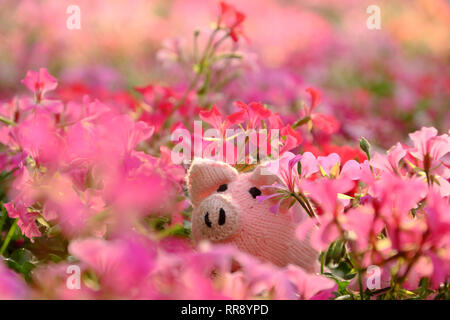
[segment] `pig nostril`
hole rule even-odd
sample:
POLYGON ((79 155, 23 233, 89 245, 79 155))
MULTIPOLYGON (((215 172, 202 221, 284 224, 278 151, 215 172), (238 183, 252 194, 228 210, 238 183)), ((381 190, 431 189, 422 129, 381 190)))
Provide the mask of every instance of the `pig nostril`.
POLYGON ((226 219, 226 215, 224 210, 225 209, 221 208, 220 207, 219 216, 218 224, 221 225, 225 224, 226 219))
POLYGON ((207 227, 211 228, 212 226, 211 221, 209 219, 209 213, 207 212, 204 217, 205 223, 207 227))

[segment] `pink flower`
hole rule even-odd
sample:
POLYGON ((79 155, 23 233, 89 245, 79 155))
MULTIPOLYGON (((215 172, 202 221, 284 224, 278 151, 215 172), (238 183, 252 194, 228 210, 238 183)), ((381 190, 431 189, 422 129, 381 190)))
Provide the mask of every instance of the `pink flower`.
POLYGON ((320 155, 317 159, 320 167, 321 174, 328 178, 337 178, 341 177, 350 179, 351 180, 358 180, 364 175, 364 171, 369 168, 369 164, 367 160, 361 164, 354 160, 348 160, 342 167, 340 170, 341 161, 340 157, 337 153, 332 153, 325 157, 320 155))
POLYGON ((33 237, 40 237, 41 233, 38 228, 36 224, 35 220, 38 215, 37 212, 29 212, 24 204, 19 202, 15 203, 11 202, 3 204, 8 213, 9 217, 14 219, 18 219, 17 223, 23 234, 27 237, 33 242, 33 237))
POLYGON ((340 236, 339 230, 335 222, 335 216, 330 213, 324 213, 319 218, 321 224, 317 225, 317 222, 312 219, 308 219, 304 221, 299 224, 296 230, 296 237, 302 240, 309 234, 311 233, 310 240, 312 247, 318 251, 322 251, 326 249, 333 241, 337 240, 340 236))
POLYGON ((345 177, 352 180, 360 180, 363 175, 364 177, 364 171, 366 170, 370 170, 369 163, 366 159, 362 164, 361 164, 354 160, 348 160, 343 166, 341 170, 340 175, 341 177, 345 177))
POLYGON ((311 176, 315 173, 319 171, 318 161, 317 160, 315 156, 310 152, 307 152, 303 153, 300 159, 301 167, 301 173, 302 177, 307 178, 311 176))
POLYGON ((22 122, 12 130, 15 139, 24 151, 33 158, 37 167, 41 166, 45 166, 49 168, 55 168, 60 164, 61 152, 63 143, 61 138, 57 131, 54 121, 47 114, 39 113, 22 122))
POLYGON ((82 192, 75 189, 72 181, 69 176, 60 175, 48 181, 45 185, 41 185, 39 189, 45 190, 46 197, 46 201, 43 206, 43 210, 42 215, 47 221, 58 224, 61 228, 62 233, 68 238, 72 238, 80 235, 91 234, 95 234, 101 236, 105 233, 106 225, 95 224, 95 215, 100 213, 105 210, 105 204, 100 191, 91 189, 82 192), (53 191, 58 189, 58 193, 53 191))
POLYGON ((73 255, 81 260, 82 264, 96 273, 102 286, 102 290, 106 292, 110 291, 120 297, 140 297, 140 294, 146 290, 147 281, 148 277, 154 266, 156 253, 152 244, 148 241, 130 235, 129 239, 117 239, 108 241, 101 239, 90 238, 82 240, 77 240, 72 242, 69 247, 69 252, 73 255))
POLYGON ((316 204, 321 205, 322 213, 319 217, 320 225, 316 228, 316 222, 312 219, 308 219, 300 224, 296 231, 297 238, 303 239, 311 231, 311 245, 317 250, 321 251, 328 247, 331 242, 336 240, 340 235, 339 231, 335 223, 337 219, 342 220, 342 214, 344 206, 343 201, 338 198, 338 193, 345 193, 353 188, 353 181, 344 178, 338 179, 321 179, 313 181, 302 181, 301 186, 307 195, 314 200, 316 204))
POLYGON ((20 278, 20 276, 8 268, 4 263, 3 258, 0 258, 0 300, 15 300, 26 299, 29 295, 28 289, 25 282, 20 278))
POLYGON ((379 219, 375 220, 375 214, 373 208, 369 206, 362 206, 362 207, 350 209, 345 215, 343 226, 344 229, 350 232, 353 232, 354 236, 356 236, 356 243, 358 251, 363 251, 368 249, 368 245, 371 240, 369 237, 372 231, 374 236, 380 233, 384 225, 379 219))
POLYGON ((425 222, 421 219, 412 219, 410 210, 418 207, 418 203, 426 197, 427 189, 427 185, 417 178, 408 179, 389 174, 385 174, 371 186, 371 191, 374 197, 374 207, 378 212, 386 225, 393 248, 399 251, 412 247, 417 248, 421 241, 424 232, 426 228, 425 222))
POLYGON ((408 215, 410 210, 416 207, 419 201, 425 198, 427 191, 427 185, 417 178, 403 178, 390 174, 385 174, 371 186, 373 191, 373 195, 377 200, 381 214, 386 217, 387 220, 393 222, 392 226, 396 225, 394 217, 399 216, 404 216, 408 215))
POLYGON ((414 148, 408 152, 422 163, 420 165, 427 174, 427 180, 429 184, 431 183, 433 188, 438 191, 443 197, 450 195, 450 185, 449 181, 450 177, 450 169, 441 161, 450 151, 450 136, 446 134, 437 136, 437 130, 434 128, 424 128, 409 135, 414 144, 414 148))
POLYGON ((407 152, 400 143, 398 143, 388 151, 386 156, 380 155, 379 153, 375 153, 374 157, 372 158, 370 162, 373 167, 380 170, 381 173, 387 172, 394 173, 399 173, 399 164, 400 160, 404 158, 407 152))
POLYGON ((56 89, 57 85, 57 80, 52 76, 48 72, 46 68, 41 68, 38 73, 32 70, 28 71, 25 78, 21 81, 30 91, 34 92, 35 96, 36 102, 40 103, 44 96, 46 92, 56 89))
MULTIPOLYGON (((446 134, 440 135, 442 136, 437 136, 437 130, 432 127, 428 128, 424 127, 419 131, 417 131, 409 135, 414 144, 414 149, 410 151, 410 154, 422 161, 426 161, 426 157, 430 157, 430 160, 437 161, 439 160, 450 151, 450 137, 446 134)), ((429 170, 431 163, 425 165, 429 170)))
POLYGON ((435 252, 427 252, 427 254, 430 258, 433 266, 433 271, 431 275, 431 287, 435 289, 439 289, 440 285, 448 281, 450 274, 450 250, 448 246, 447 246, 435 252))
POLYGON ((426 214, 425 217, 427 221, 427 225, 429 230, 427 241, 431 242, 436 248, 442 248, 450 245, 450 206, 449 202, 438 194, 434 192, 430 192, 428 195, 427 206, 425 209, 426 214))
POLYGON ((102 298, 97 289, 91 285, 90 287, 84 284, 83 280, 83 274, 87 271, 85 267, 77 264, 61 261, 63 262, 55 263, 39 264, 33 271, 33 284, 37 290, 33 292, 32 299, 47 299, 54 300, 58 299, 71 300, 78 299, 82 300, 95 299, 100 299, 102 298), (74 274, 74 267, 80 267, 81 275, 80 289, 69 288, 67 284, 69 279, 70 273, 74 274))
POLYGON ((270 199, 279 198, 276 204, 270 208, 272 213, 277 213, 287 194, 299 191, 297 186, 301 179, 309 178, 313 174, 318 171, 317 159, 312 154, 308 152, 302 155, 295 155, 289 152, 285 152, 280 159, 268 162, 264 167, 266 171, 278 179, 279 182, 269 185, 262 186, 262 189, 267 190, 271 190, 272 192, 266 195, 258 196, 257 199, 261 202, 270 199), (301 167, 301 175, 298 174, 297 166, 300 161, 301 167))
POLYGON ((294 192, 296 184, 298 183, 300 179, 307 178, 319 170, 317 161, 313 154, 309 152, 307 152, 302 155, 295 155, 290 152, 285 152, 280 159, 271 161, 265 165, 265 169, 272 174, 278 177, 284 185, 290 192, 294 192), (299 175, 297 168, 298 161, 301 165, 301 175, 299 175))
POLYGON ((332 280, 323 276, 316 275, 312 274, 308 274, 300 268, 296 266, 289 265, 285 273, 289 280, 296 286, 298 294, 300 295, 300 299, 306 300, 310 299, 319 293, 333 288, 336 286, 336 283, 332 280))
POLYGON ((320 155, 317 159, 321 168, 325 174, 325 175, 330 176, 337 176, 339 172, 340 164, 340 159, 339 155, 335 153, 332 153, 325 157, 320 155))

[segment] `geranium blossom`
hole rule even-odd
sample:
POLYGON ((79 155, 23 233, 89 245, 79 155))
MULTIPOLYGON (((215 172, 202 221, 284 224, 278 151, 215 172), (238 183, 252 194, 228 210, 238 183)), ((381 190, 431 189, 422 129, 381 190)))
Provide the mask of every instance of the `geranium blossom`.
POLYGON ((221 12, 219 18, 219 24, 218 22, 219 27, 224 27, 228 29, 232 38, 236 42, 239 36, 245 36, 242 29, 242 24, 245 19, 245 14, 235 9, 235 7, 225 2, 221 2, 220 5, 221 12))
POLYGON ((30 91, 34 92, 35 96, 36 102, 41 102, 46 92, 56 89, 57 85, 57 80, 52 76, 48 72, 46 68, 42 68, 37 72, 31 70, 27 72, 26 77, 21 81, 30 91))
MULTIPOLYGON (((23 1, 3 0, 0 5, 0 67, 0 299, 259 299, 355 299, 450 299, 450 137, 448 41, 450 35, 449 4, 443 1, 420 1, 414 4, 383 2, 390 14, 383 17, 383 28, 375 32, 360 25, 367 18, 358 1, 282 2, 276 0, 213 2, 195 0, 108 2, 108 9, 87 0, 78 0, 82 12, 81 29, 66 31, 66 5, 61 1, 23 1), (196 199, 190 192, 187 172, 195 156, 226 162, 253 184, 242 195, 248 197, 250 206, 266 205, 268 218, 292 224, 287 232, 313 248, 309 256, 318 267, 307 271, 298 265, 277 266, 238 249, 230 240, 194 242, 192 222, 196 199)), ((261 228, 256 235, 261 251, 274 244, 261 228)), ((227 184, 221 181, 211 187, 214 197, 227 197, 227 184)), ((245 220, 247 215, 236 204, 235 215, 245 220)))

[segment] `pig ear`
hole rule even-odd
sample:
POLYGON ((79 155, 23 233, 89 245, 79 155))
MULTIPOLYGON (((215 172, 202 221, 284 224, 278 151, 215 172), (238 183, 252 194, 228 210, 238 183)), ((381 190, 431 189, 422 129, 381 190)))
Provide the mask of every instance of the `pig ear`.
POLYGON ((255 184, 256 186, 271 185, 275 183, 283 184, 282 183, 282 182, 278 176, 270 170, 267 168, 267 164, 261 164, 256 167, 252 172, 249 177, 249 180, 255 184))
POLYGON ((195 158, 192 163, 187 175, 187 181, 188 191, 193 205, 196 206, 206 197, 217 189, 220 185, 229 183, 237 178, 238 174, 237 170, 231 166, 223 162, 211 160, 209 159, 195 158))

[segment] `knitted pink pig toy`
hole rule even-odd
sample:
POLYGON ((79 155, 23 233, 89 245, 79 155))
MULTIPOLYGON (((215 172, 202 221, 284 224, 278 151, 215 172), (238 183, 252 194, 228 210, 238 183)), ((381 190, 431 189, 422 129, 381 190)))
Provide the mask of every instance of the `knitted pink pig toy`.
MULTIPOLYGON (((194 209, 192 217, 192 232, 194 241, 198 242, 203 239, 208 239, 212 242, 216 242, 233 244, 241 250, 257 257, 264 261, 269 261, 279 266, 285 266, 289 264, 295 264, 310 272, 317 271, 318 261, 317 263, 318 254, 309 244, 308 240, 298 240, 295 235, 295 231, 298 221, 294 222, 290 214, 280 212, 275 215, 268 210, 273 204, 269 200, 260 202, 255 198, 262 194, 261 186, 277 182, 277 176, 263 174, 260 166, 250 173, 239 174, 236 169, 226 163, 205 159, 194 159, 187 176, 188 189, 194 209)), ((304 214, 304 218, 309 218, 304 214)))

